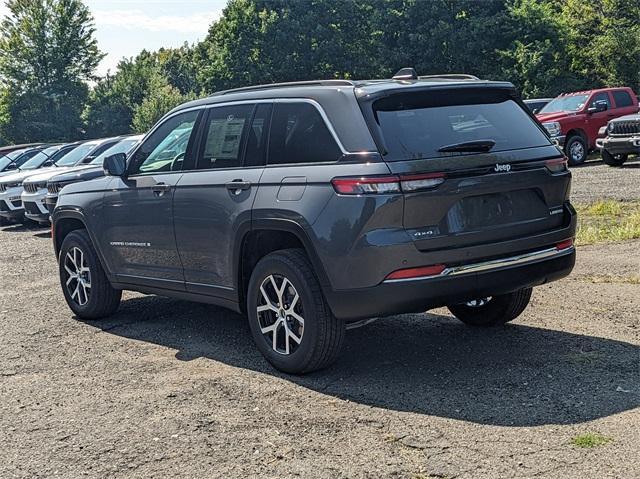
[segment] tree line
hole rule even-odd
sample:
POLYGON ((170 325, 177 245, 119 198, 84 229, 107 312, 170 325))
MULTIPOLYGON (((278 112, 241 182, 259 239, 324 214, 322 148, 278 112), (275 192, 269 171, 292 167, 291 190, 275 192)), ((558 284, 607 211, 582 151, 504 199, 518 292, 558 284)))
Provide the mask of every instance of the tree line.
POLYGON ((554 96, 562 92, 605 86, 626 85, 640 91, 640 2, 634 0, 395 0, 230 0, 220 19, 212 23, 207 36, 199 43, 152 52, 142 51, 137 57, 121 59, 116 71, 98 79, 94 72, 103 56, 95 39, 95 28, 90 11, 80 0, 7 0, 9 13, 0 24, 0 142, 61 141, 147 131, 165 112, 184 101, 224 89, 261 83, 330 78, 388 78, 401 67, 412 66, 421 74, 450 72, 474 74, 485 79, 509 80, 517 86, 525 97, 554 96))

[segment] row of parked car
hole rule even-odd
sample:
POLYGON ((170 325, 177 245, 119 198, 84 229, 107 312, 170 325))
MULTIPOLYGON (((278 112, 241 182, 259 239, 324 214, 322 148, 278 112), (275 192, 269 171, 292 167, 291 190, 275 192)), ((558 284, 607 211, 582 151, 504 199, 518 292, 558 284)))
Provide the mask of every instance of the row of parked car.
POLYGON ((58 194, 63 187, 69 184, 92 179, 104 175, 103 162, 105 157, 119 153, 126 153, 142 139, 141 135, 123 136, 62 144, 45 144, 27 145, 17 149, 7 148, 4 152, 0 151, 0 225, 13 221, 31 220, 46 225, 57 202, 58 194))
POLYGON ((578 165, 585 162, 590 151, 599 149, 605 163, 611 166, 620 166, 628 159, 629 155, 640 153, 640 120, 638 99, 633 90, 627 87, 597 89, 563 94, 553 99, 547 98, 525 100, 526 104, 543 125, 549 134, 563 149, 571 165, 578 165))

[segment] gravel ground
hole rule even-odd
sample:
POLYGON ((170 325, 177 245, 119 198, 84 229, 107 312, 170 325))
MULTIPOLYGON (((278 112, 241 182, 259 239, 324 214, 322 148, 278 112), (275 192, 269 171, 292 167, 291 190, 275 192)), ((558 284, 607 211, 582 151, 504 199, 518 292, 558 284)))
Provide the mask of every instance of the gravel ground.
MULTIPOLYGON (((516 322, 501 329, 481 331, 464 327, 444 310, 387 318, 347 333, 346 348, 334 368, 302 378, 278 374, 266 364, 252 344, 245 318, 215 307, 127 292, 119 312, 110 319, 89 323, 74 320, 60 293, 50 241, 46 231, 13 226, 0 230, 0 326, 0 477, 156 477, 453 478, 635 478, 640 468, 640 241, 580 248, 578 264, 572 277, 536 289, 531 306, 516 322), (590 450, 573 446, 570 439, 588 432, 600 433, 612 441, 590 450)), ((610 173, 621 177, 639 172, 640 168, 608 169, 595 165, 576 169, 577 184, 592 172, 606 177, 589 180, 595 185, 607 184, 610 173)), ((573 188, 583 195, 584 183, 573 188)))
POLYGON ((626 201, 633 200, 640 201, 640 157, 632 158, 619 168, 613 168, 604 164, 597 156, 580 167, 572 167, 573 178, 572 193, 572 200, 577 203, 587 203, 602 199, 610 199, 626 201))

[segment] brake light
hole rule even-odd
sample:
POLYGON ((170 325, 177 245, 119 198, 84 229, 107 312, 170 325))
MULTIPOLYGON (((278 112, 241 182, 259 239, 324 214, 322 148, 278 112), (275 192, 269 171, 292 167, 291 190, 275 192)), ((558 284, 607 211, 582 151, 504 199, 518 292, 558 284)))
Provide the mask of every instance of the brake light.
POLYGON ((401 175, 333 178, 331 182, 336 192, 343 195, 385 194, 399 193, 404 192, 411 192, 433 188, 441 184, 445 181, 445 173, 428 173, 427 174, 401 175))
POLYGON ((571 248, 573 245, 573 238, 572 240, 571 238, 556 244, 556 249, 559 251, 571 248))
POLYGON ((431 266, 403 269, 393 272, 386 277, 385 280, 392 280, 405 279, 426 277, 438 275, 446 269, 445 265, 433 265, 431 266))
POLYGON ((548 170, 552 173, 557 173, 562 172, 567 170, 567 159, 563 157, 564 158, 559 158, 545 161, 545 165, 548 170))

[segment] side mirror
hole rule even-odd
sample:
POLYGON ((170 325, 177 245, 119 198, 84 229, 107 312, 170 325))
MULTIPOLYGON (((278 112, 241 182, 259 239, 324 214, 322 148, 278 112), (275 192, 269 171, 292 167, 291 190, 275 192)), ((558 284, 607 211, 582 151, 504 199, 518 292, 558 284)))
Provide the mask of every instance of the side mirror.
POLYGON ((17 164, 12 162, 8 166, 7 164, 6 170, 17 170, 18 168, 17 164))
POLYGON ((595 102, 592 106, 587 109, 587 112, 591 114, 605 111, 608 109, 608 105, 606 101, 600 100, 595 102))
POLYGON ((112 176, 116 176, 121 177, 125 175, 126 169, 126 163, 127 157, 125 153, 117 153, 112 155, 105 157, 103 164, 103 168, 106 174, 112 176))
POLYGON ((54 162, 51 160, 46 160, 43 164, 43 165, 41 166, 46 167, 54 166, 54 162))

